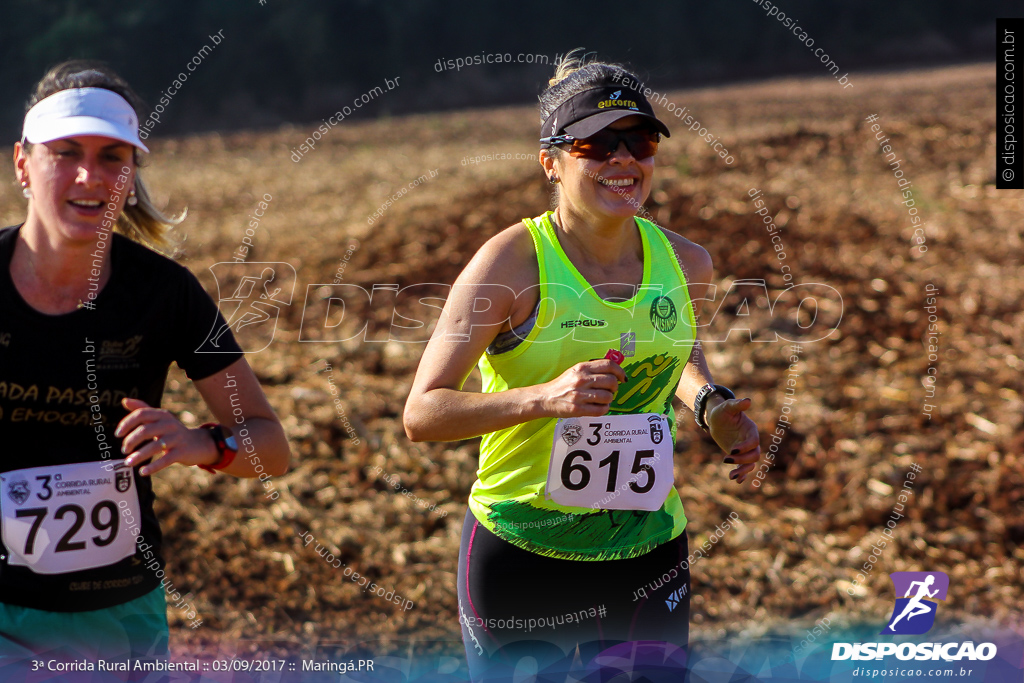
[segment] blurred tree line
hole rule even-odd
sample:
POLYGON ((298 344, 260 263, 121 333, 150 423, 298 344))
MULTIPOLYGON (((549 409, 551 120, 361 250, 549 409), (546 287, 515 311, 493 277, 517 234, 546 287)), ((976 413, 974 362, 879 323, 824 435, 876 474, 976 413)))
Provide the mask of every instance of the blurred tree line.
MULTIPOLYGON (((156 135, 193 130, 274 126, 284 122, 319 121, 387 79, 401 76, 400 87, 357 111, 358 117, 533 101, 554 66, 503 63, 438 71, 438 61, 490 53, 558 55, 578 46, 637 68, 653 87, 711 84, 786 74, 828 75, 813 53, 755 0, 652 0, 642 3, 558 0, 503 2, 488 0, 346 0, 339 2, 304 0, 93 0, 4 0, 0 25, 0 87, 5 96, 0 112, 0 128, 8 141, 18 138, 28 91, 49 66, 70 57, 102 58, 121 72, 151 106, 220 29, 225 40, 209 52, 168 105, 156 135)), ((844 71, 994 59, 994 17, 1019 15, 1020 0, 779 0, 780 9, 796 20, 844 71)))

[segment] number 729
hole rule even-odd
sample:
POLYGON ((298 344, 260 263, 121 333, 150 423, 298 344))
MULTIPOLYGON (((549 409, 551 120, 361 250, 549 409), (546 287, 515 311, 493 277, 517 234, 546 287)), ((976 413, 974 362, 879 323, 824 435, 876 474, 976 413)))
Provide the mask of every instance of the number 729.
MULTIPOLYGON (((106 536, 96 535, 91 539, 95 545, 102 547, 110 544, 117 536, 119 520, 115 503, 109 500, 102 500, 94 506, 90 515, 92 525, 98 532, 108 531, 106 536), (109 518, 104 523, 100 512, 105 509, 109 511, 109 518)), ((76 541, 72 540, 84 524, 86 513, 80 505, 66 504, 54 511, 54 518, 60 520, 70 513, 74 515, 74 520, 71 526, 57 543, 54 552, 66 552, 86 549, 86 541, 76 541)), ((34 553, 34 545, 38 531, 49 512, 48 507, 19 509, 14 515, 18 518, 34 517, 26 542, 23 554, 27 556, 34 553)))

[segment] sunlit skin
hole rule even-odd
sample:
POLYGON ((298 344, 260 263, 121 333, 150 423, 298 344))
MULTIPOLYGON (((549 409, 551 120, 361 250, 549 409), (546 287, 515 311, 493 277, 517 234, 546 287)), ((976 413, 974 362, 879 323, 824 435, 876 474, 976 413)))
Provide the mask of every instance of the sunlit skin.
MULTIPOLYGON (((637 161, 631 154, 623 142, 608 160, 602 161, 570 156, 565 150, 555 160, 549 150, 541 150, 541 164, 549 176, 553 171, 561 184, 562 191, 557 213, 566 216, 580 217, 590 221, 591 231, 599 233, 609 229, 621 230, 626 225, 630 225, 639 205, 649 196, 655 167, 655 156, 637 161), (610 180, 632 179, 633 186, 613 188, 601 183, 599 179, 610 180)), ((642 117, 628 116, 614 122, 607 127, 612 130, 626 130, 644 126, 642 117)), ((635 231, 630 230, 634 237, 638 237, 635 231)))
MULTIPOLYGON (((13 276, 20 292, 32 306, 44 313, 57 314, 74 310, 89 290, 87 279, 91 270, 97 235, 110 201, 115 205, 114 215, 119 215, 134 184, 135 168, 132 145, 101 136, 77 136, 29 146, 27 153, 20 143, 15 143, 14 164, 19 185, 27 182, 32 194, 25 223, 19 231, 11 266, 13 276), (76 202, 100 202, 96 207, 77 206, 76 202), (118 176, 127 177, 127 182, 120 181, 118 176), (46 263, 45 271, 38 265, 46 263), (121 175, 127 166, 129 173, 121 175)), ((103 267, 100 288, 106 284, 110 269, 103 267)))
MULTIPOLYGON (((602 161, 570 156, 564 149, 557 157, 544 148, 540 153, 540 162, 549 178, 557 178, 561 188, 559 204, 554 213, 554 220, 572 244, 562 244, 563 248, 588 282, 639 283, 643 276, 642 243, 632 218, 649 195, 655 166, 654 157, 636 161, 623 142, 608 160, 602 161), (633 186, 615 188, 602 184, 601 180, 632 179, 633 186), (600 278, 597 272, 587 273, 590 262, 606 273, 600 278)), ((606 287, 597 289, 599 295, 625 299, 632 296, 632 288, 606 287)), ((614 130, 631 129, 643 123, 640 116, 628 116, 607 126, 614 130)))
MULTIPOLYGON (((414 441, 461 440, 504 429, 533 419, 606 415, 624 374, 619 365, 607 359, 575 364, 550 382, 488 394, 461 390, 474 365, 499 332, 510 330, 527 320, 537 303, 539 274, 535 249, 527 228, 521 222, 498 234, 481 248, 459 276, 421 360, 404 413, 406 433, 414 441), (490 301, 485 310, 479 300, 490 301)), ((548 178, 557 178, 561 188, 559 204, 553 215, 561 246, 577 269, 602 298, 626 300, 643 278, 643 248, 633 217, 650 194, 655 164, 653 157, 637 161, 622 142, 610 159, 599 161, 541 150, 539 160, 548 178), (632 179, 631 186, 612 189, 599 180, 632 179)), ((725 463, 738 465, 729 476, 740 484, 755 467, 761 455, 757 425, 743 413, 752 406, 749 399, 725 400, 716 394, 708 400, 706 416, 716 443, 726 452, 725 463)), ((708 251, 675 233, 665 232, 686 274, 696 316, 714 272, 708 251)), ((700 386, 713 382, 702 352, 697 346, 684 369, 676 395, 690 407, 700 386)), ((643 117, 632 115, 615 121, 608 128, 622 131, 643 124, 643 117)))
MULTIPOLYGON (((599 161, 541 150, 540 163, 549 177, 557 177, 562 188, 558 207, 553 214, 556 222, 568 238, 561 246, 589 283, 602 282, 594 279, 584 270, 589 262, 600 264, 606 272, 621 273, 623 279, 602 280, 608 282, 639 283, 643 275, 643 248, 633 217, 650 195, 655 165, 655 156, 640 160, 634 158, 623 142, 608 160, 599 161), (631 179, 633 184, 627 187, 611 187, 601 181, 631 179)), ((729 475, 741 484, 760 458, 759 436, 756 424, 743 412, 753 405, 748 398, 728 400, 716 394, 708 398, 705 416, 714 440, 727 454, 724 462, 738 465, 729 475)), ((666 232, 690 278, 688 283, 696 317, 700 315, 702 301, 711 278, 710 259, 704 250, 671 232, 666 232), (703 252, 693 267, 688 267, 686 253, 691 245, 703 252), (701 261, 707 261, 707 278, 701 276, 701 261)), ((697 348, 685 368, 676 395, 690 407, 700 387, 713 381, 702 353, 697 348)), ((617 120, 607 127, 613 130, 627 130, 644 124, 643 116, 633 115, 617 120)), ((619 296, 624 299, 632 295, 632 287, 625 287, 618 293, 606 287, 603 296, 619 296)), ((601 380, 614 387, 611 392, 612 397, 617 387, 606 374, 601 380)))
MULTIPOLYGON (((26 220, 17 235, 9 269, 17 292, 32 308, 46 315, 63 315, 77 310, 81 301, 88 300, 89 285, 98 239, 109 209, 118 217, 134 187, 136 172, 132 145, 104 136, 82 135, 31 145, 26 149, 16 142, 13 155, 17 181, 31 190, 26 220)), ((217 374, 194 382, 216 420, 237 430, 247 426, 265 471, 276 476, 285 473, 290 455, 285 433, 244 357, 217 374), (235 425, 233 410, 241 400, 245 425, 235 425), (227 392, 224 387, 230 377, 238 386, 227 392), (236 406, 231 406, 230 393, 237 392, 236 406)), ((116 437, 127 436, 124 443, 128 466, 154 461, 139 470, 145 476, 177 463, 185 465, 212 464, 221 457, 206 430, 186 428, 173 414, 136 399, 124 399, 123 406, 129 413, 116 428, 116 437)), ((237 459, 224 472, 242 477, 259 476, 241 448, 237 459)), ((110 277, 109 248, 102 250, 98 292, 102 292, 110 277)))

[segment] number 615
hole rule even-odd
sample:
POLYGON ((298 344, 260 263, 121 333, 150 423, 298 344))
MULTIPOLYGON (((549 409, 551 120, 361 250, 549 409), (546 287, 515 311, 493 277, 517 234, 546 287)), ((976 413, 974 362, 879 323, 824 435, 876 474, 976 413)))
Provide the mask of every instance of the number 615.
MULTIPOLYGON (((563 486, 572 491, 578 491, 584 489, 591 481, 591 472, 584 462, 591 462, 593 458, 589 452, 578 448, 568 454, 561 467, 560 478, 563 486), (573 472, 579 472, 579 479, 575 484, 572 480, 573 472), (575 462, 580 458, 582 462, 575 462)), ((655 481, 655 470, 651 465, 641 462, 646 459, 655 457, 654 449, 644 449, 636 452, 631 470, 631 474, 638 475, 642 473, 647 473, 646 482, 639 486, 635 475, 628 484, 630 489, 636 493, 641 494, 648 492, 653 488, 655 481)), ((597 464, 599 469, 608 467, 608 474, 606 486, 606 491, 612 493, 616 488, 620 451, 615 450, 597 464)))

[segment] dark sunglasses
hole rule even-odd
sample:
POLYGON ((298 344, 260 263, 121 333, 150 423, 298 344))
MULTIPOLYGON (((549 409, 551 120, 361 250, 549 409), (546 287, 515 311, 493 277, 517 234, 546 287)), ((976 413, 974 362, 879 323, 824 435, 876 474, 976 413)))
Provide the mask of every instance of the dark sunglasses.
POLYGON ((661 137, 660 133, 649 128, 636 128, 624 130, 615 130, 606 128, 587 138, 579 138, 569 135, 554 136, 540 139, 541 143, 553 145, 570 144, 569 155, 575 157, 603 161, 611 157, 618 149, 620 143, 625 143, 627 149, 636 160, 646 159, 656 154, 661 137))

